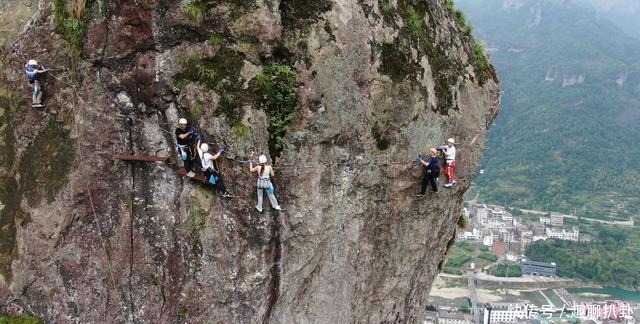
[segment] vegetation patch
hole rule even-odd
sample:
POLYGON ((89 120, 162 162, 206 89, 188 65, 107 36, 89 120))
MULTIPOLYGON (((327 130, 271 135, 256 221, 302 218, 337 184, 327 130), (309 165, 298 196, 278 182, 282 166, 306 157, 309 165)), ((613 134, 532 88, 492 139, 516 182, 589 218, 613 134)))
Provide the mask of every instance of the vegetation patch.
POLYGON ((489 274, 499 277, 521 277, 522 275, 520 266, 516 264, 509 264, 507 265, 503 264, 499 264, 489 270, 489 274))
POLYGON ((244 11, 255 6, 255 0, 197 0, 195 1, 183 2, 182 10, 187 17, 194 25, 198 26, 202 24, 209 14, 210 10, 220 5, 228 5, 232 13, 232 18, 236 18, 244 11))
POLYGON ((39 318, 30 316, 0 316, 0 324, 44 324, 43 320, 39 318))
MULTIPOLYGON (((201 58, 197 54, 193 53, 186 56, 181 59, 181 64, 183 69, 175 78, 175 82, 176 86, 181 87, 190 81, 200 83, 210 90, 214 90, 221 98, 217 112, 225 114, 231 125, 238 124, 242 117, 242 105, 247 98, 243 95, 247 91, 243 89, 244 81, 240 76, 240 72, 244 62, 245 56, 241 53, 223 46, 212 58, 201 58)), ((190 109, 192 114, 203 114, 205 108, 195 102, 190 109)))
POLYGON ((497 79, 497 75, 495 70, 493 66, 489 62, 485 52, 484 46, 480 43, 475 43, 473 48, 474 64, 475 70, 477 71, 480 85, 482 85, 491 78, 493 79, 497 79))
POLYGON ((285 137, 289 130, 289 125, 293 119, 297 102, 296 85, 297 87, 297 74, 295 70, 287 65, 282 65, 275 63, 270 63, 264 69, 262 73, 256 76, 256 85, 258 86, 260 94, 260 106, 266 112, 269 117, 269 147, 272 160, 279 157, 285 145, 285 137))
POLYGON ((21 193, 26 197, 30 204, 38 204, 43 197, 48 202, 53 201, 56 195, 68 181, 68 174, 75 168, 76 162, 76 155, 74 149, 74 142, 69 136, 69 131, 64 129, 60 124, 51 119, 45 129, 35 137, 32 144, 23 155, 19 168, 21 193))
POLYGON ((199 100, 195 100, 197 101, 192 102, 190 107, 189 109, 191 116, 194 120, 198 120, 204 113, 204 107, 203 103, 199 100))
POLYGON ((581 278, 605 286, 618 287, 632 289, 640 289, 640 277, 635 269, 640 269, 640 261, 637 257, 639 234, 638 230, 599 226, 599 230, 589 233, 594 236, 594 240, 590 242, 579 242, 549 239, 544 241, 540 240, 532 243, 527 249, 526 254, 528 258, 536 261, 555 262, 557 266, 557 274, 562 277, 581 278))
MULTIPOLYGON (((449 57, 443 46, 450 46, 446 44, 440 44, 436 36, 436 28, 426 28, 424 23, 426 15, 431 15, 431 11, 438 8, 429 8, 432 4, 428 2, 416 0, 397 0, 398 11, 386 0, 381 0, 378 5, 386 24, 396 26, 395 19, 396 14, 405 22, 393 44, 385 44, 381 46, 381 63, 379 72, 390 76, 394 82, 399 82, 411 75, 415 76, 423 73, 422 67, 417 63, 413 62, 411 54, 411 48, 417 50, 418 57, 424 56, 428 57, 435 83, 434 88, 437 98, 438 106, 436 110, 445 116, 455 104, 454 98, 450 87, 456 84, 459 76, 464 74, 465 69, 459 60, 449 57)), ((438 21, 437 17, 431 16, 431 21, 438 21)), ((423 89, 426 96, 427 89, 423 89)))
POLYGON ((409 28, 415 31, 422 27, 423 21, 422 16, 417 12, 413 6, 414 5, 407 5, 405 9, 405 16, 406 22, 409 28))
POLYGON ((383 44, 380 49, 381 57, 381 64, 379 68, 379 72, 388 76, 395 82, 401 82, 410 75, 413 75, 422 69, 412 62, 409 56, 402 47, 397 38, 393 44, 383 44))
POLYGON ((466 228, 469 224, 469 220, 463 213, 459 218, 457 224, 460 229, 462 229, 466 228))
POLYGON ((21 211, 17 213, 16 218, 19 222, 20 226, 24 227, 25 226, 29 224, 32 221, 31 216, 30 214, 22 211, 21 211))
POLYGON ((16 233, 15 224, 15 219, 17 208, 18 210, 17 184, 14 177, 10 176, 11 177, 0 177, 0 202, 5 206, 0 212, 0 273, 6 278, 10 278, 11 274, 11 265, 15 243, 15 237, 16 233))
POLYGON ((232 132, 236 138, 240 139, 244 139, 248 138, 251 134, 251 130, 252 131, 250 127, 242 123, 241 123, 232 127, 232 132))
POLYGON ((395 16, 394 9, 392 5, 389 0, 379 0, 378 4, 379 8, 378 8, 383 17, 383 21, 388 24, 396 26, 395 25, 395 20, 394 22, 395 16))
POLYGON ((474 42, 473 49, 473 64, 475 68, 479 83, 482 87, 490 78, 497 80, 497 74, 493 66, 489 62, 486 56, 483 46, 479 43, 475 43, 472 36, 472 27, 467 20, 465 14, 460 10, 455 8, 454 2, 451 0, 447 0, 446 4, 448 9, 454 16, 459 25, 461 26, 463 34, 469 41, 474 42))
POLYGON ((75 49, 80 50, 83 48, 86 32, 86 28, 88 23, 87 4, 87 0, 52 0, 53 7, 55 31, 65 37, 75 49))
POLYGON ((215 33, 210 36, 209 40, 212 46, 217 48, 223 45, 223 37, 215 33))
POLYGON ((204 21, 204 19, 208 12, 212 7, 212 5, 208 3, 199 1, 194 1, 185 4, 181 7, 183 11, 190 21, 197 25, 201 25, 204 21))
POLYGON ((285 30, 304 28, 318 21, 323 12, 330 11, 334 2, 330 0, 316 0, 312 1, 300 0, 281 0, 279 8, 281 13, 282 23, 285 30))
POLYGON ((190 233, 192 239, 198 239, 201 231, 206 227, 206 223, 208 218, 207 212, 201 207, 199 203, 194 201, 191 206, 190 210, 184 225, 186 230, 190 233))
POLYGON ((384 136, 383 131, 377 122, 371 127, 371 131, 373 136, 376 143, 376 147, 380 150, 384 150, 388 149, 390 145, 390 141, 384 136))
MULTIPOLYGON (((15 175, 12 171, 15 161, 15 139, 12 127, 0 127, 0 204, 5 205, 0 211, 0 273, 6 278, 11 278, 11 264, 14 250, 16 229, 15 228, 15 217, 19 209, 18 194, 18 186, 15 179, 15 175)), ((9 81, 2 77, 0 84, 0 125, 10 125, 12 112, 15 111, 22 111, 24 106, 27 105, 20 92, 15 89, 9 81)), ((5 68, 9 65, 8 57, 4 51, 6 49, 0 48, 0 68, 5 68)))

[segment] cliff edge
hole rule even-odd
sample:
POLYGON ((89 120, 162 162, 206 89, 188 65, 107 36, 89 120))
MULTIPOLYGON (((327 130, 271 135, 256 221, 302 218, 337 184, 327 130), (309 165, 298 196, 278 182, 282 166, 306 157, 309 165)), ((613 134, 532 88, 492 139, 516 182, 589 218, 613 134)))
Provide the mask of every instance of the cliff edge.
POLYGON ((2 85, 0 95, 0 274, 0 304, 58 323, 416 323, 421 316, 426 296, 453 240, 464 194, 473 179, 484 144, 484 137, 498 110, 499 88, 495 71, 470 35, 470 28, 449 1, 387 0, 342 0, 74 1, 41 1, 28 26, 2 54, 2 85), (175 174, 179 165, 173 132, 180 117, 188 118, 215 149, 222 147, 227 151, 218 165, 233 198, 225 198, 210 188, 175 174), (437 195, 415 197, 422 173, 414 158, 453 136, 458 143, 458 185, 437 195), (263 152, 276 162, 275 192, 285 211, 256 211, 255 175, 250 175, 245 162, 263 152), (28 59, 35 59, 54 70, 43 78, 45 109, 32 108, 22 67, 28 59), (125 162, 113 158, 120 154, 170 156, 170 162, 125 162))

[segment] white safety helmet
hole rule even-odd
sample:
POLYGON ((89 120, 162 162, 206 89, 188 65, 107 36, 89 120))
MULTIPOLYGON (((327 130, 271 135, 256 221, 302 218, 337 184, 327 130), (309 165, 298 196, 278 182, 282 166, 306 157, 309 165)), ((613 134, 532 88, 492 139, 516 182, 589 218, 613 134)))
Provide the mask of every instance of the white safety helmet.
POLYGON ((454 138, 450 138, 446 141, 449 143, 450 143, 454 144, 455 140, 454 142, 454 138))
POLYGON ((27 64, 31 66, 37 66, 38 64, 36 60, 30 59, 32 60, 29 60, 27 64))
POLYGON ((209 147, 207 143, 202 143, 200 147, 203 152, 208 152, 209 148, 209 147))
POLYGON ((258 159, 259 163, 261 163, 262 164, 267 163, 267 157, 264 155, 260 155, 258 159))
POLYGON ((184 118, 180 118, 179 120, 179 124, 186 125, 188 124, 187 120, 184 118))

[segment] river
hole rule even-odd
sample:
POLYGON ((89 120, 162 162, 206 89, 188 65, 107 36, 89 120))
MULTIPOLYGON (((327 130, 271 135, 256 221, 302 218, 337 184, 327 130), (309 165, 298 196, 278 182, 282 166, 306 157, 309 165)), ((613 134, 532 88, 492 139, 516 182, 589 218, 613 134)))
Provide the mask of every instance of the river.
POLYGON ((608 295, 612 297, 606 298, 594 297, 594 299, 616 299, 625 301, 630 302, 640 302, 640 291, 630 291, 617 288, 608 287, 604 288, 567 288, 567 292, 568 291, 573 294, 589 294, 608 295))

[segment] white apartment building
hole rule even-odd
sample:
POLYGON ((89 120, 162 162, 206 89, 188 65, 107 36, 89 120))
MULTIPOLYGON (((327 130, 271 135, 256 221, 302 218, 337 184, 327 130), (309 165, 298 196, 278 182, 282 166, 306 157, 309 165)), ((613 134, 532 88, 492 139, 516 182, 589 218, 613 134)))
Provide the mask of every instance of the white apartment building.
POLYGON ((546 228, 546 235, 548 238, 552 238, 564 240, 568 240, 577 241, 579 236, 579 231, 577 227, 573 227, 569 230, 567 230, 563 228, 553 228, 550 227, 546 228))
POLYGON ((562 226, 564 221, 564 215, 561 214, 556 212, 551 212, 550 215, 550 224, 554 226, 562 226))
POLYGON ((543 217, 541 216, 539 221, 541 224, 550 225, 551 223, 551 219, 548 217, 543 217))
POLYGON ((505 243, 509 243, 515 239, 515 236, 513 230, 506 228, 503 227, 499 232, 498 238, 504 242, 505 243))
POLYGON ((565 231, 565 237, 567 240, 578 241, 579 237, 579 229, 576 227, 572 227, 572 229, 568 231, 565 231))
POLYGON ((492 308, 491 305, 487 305, 484 310, 483 324, 498 323, 512 323, 516 321, 516 319, 525 319, 529 318, 531 310, 529 305, 520 306, 516 305, 516 306, 509 305, 509 307, 500 307, 492 308))
POLYGON ((493 245, 494 239, 493 235, 485 235, 483 239, 483 245, 491 247, 493 245))

